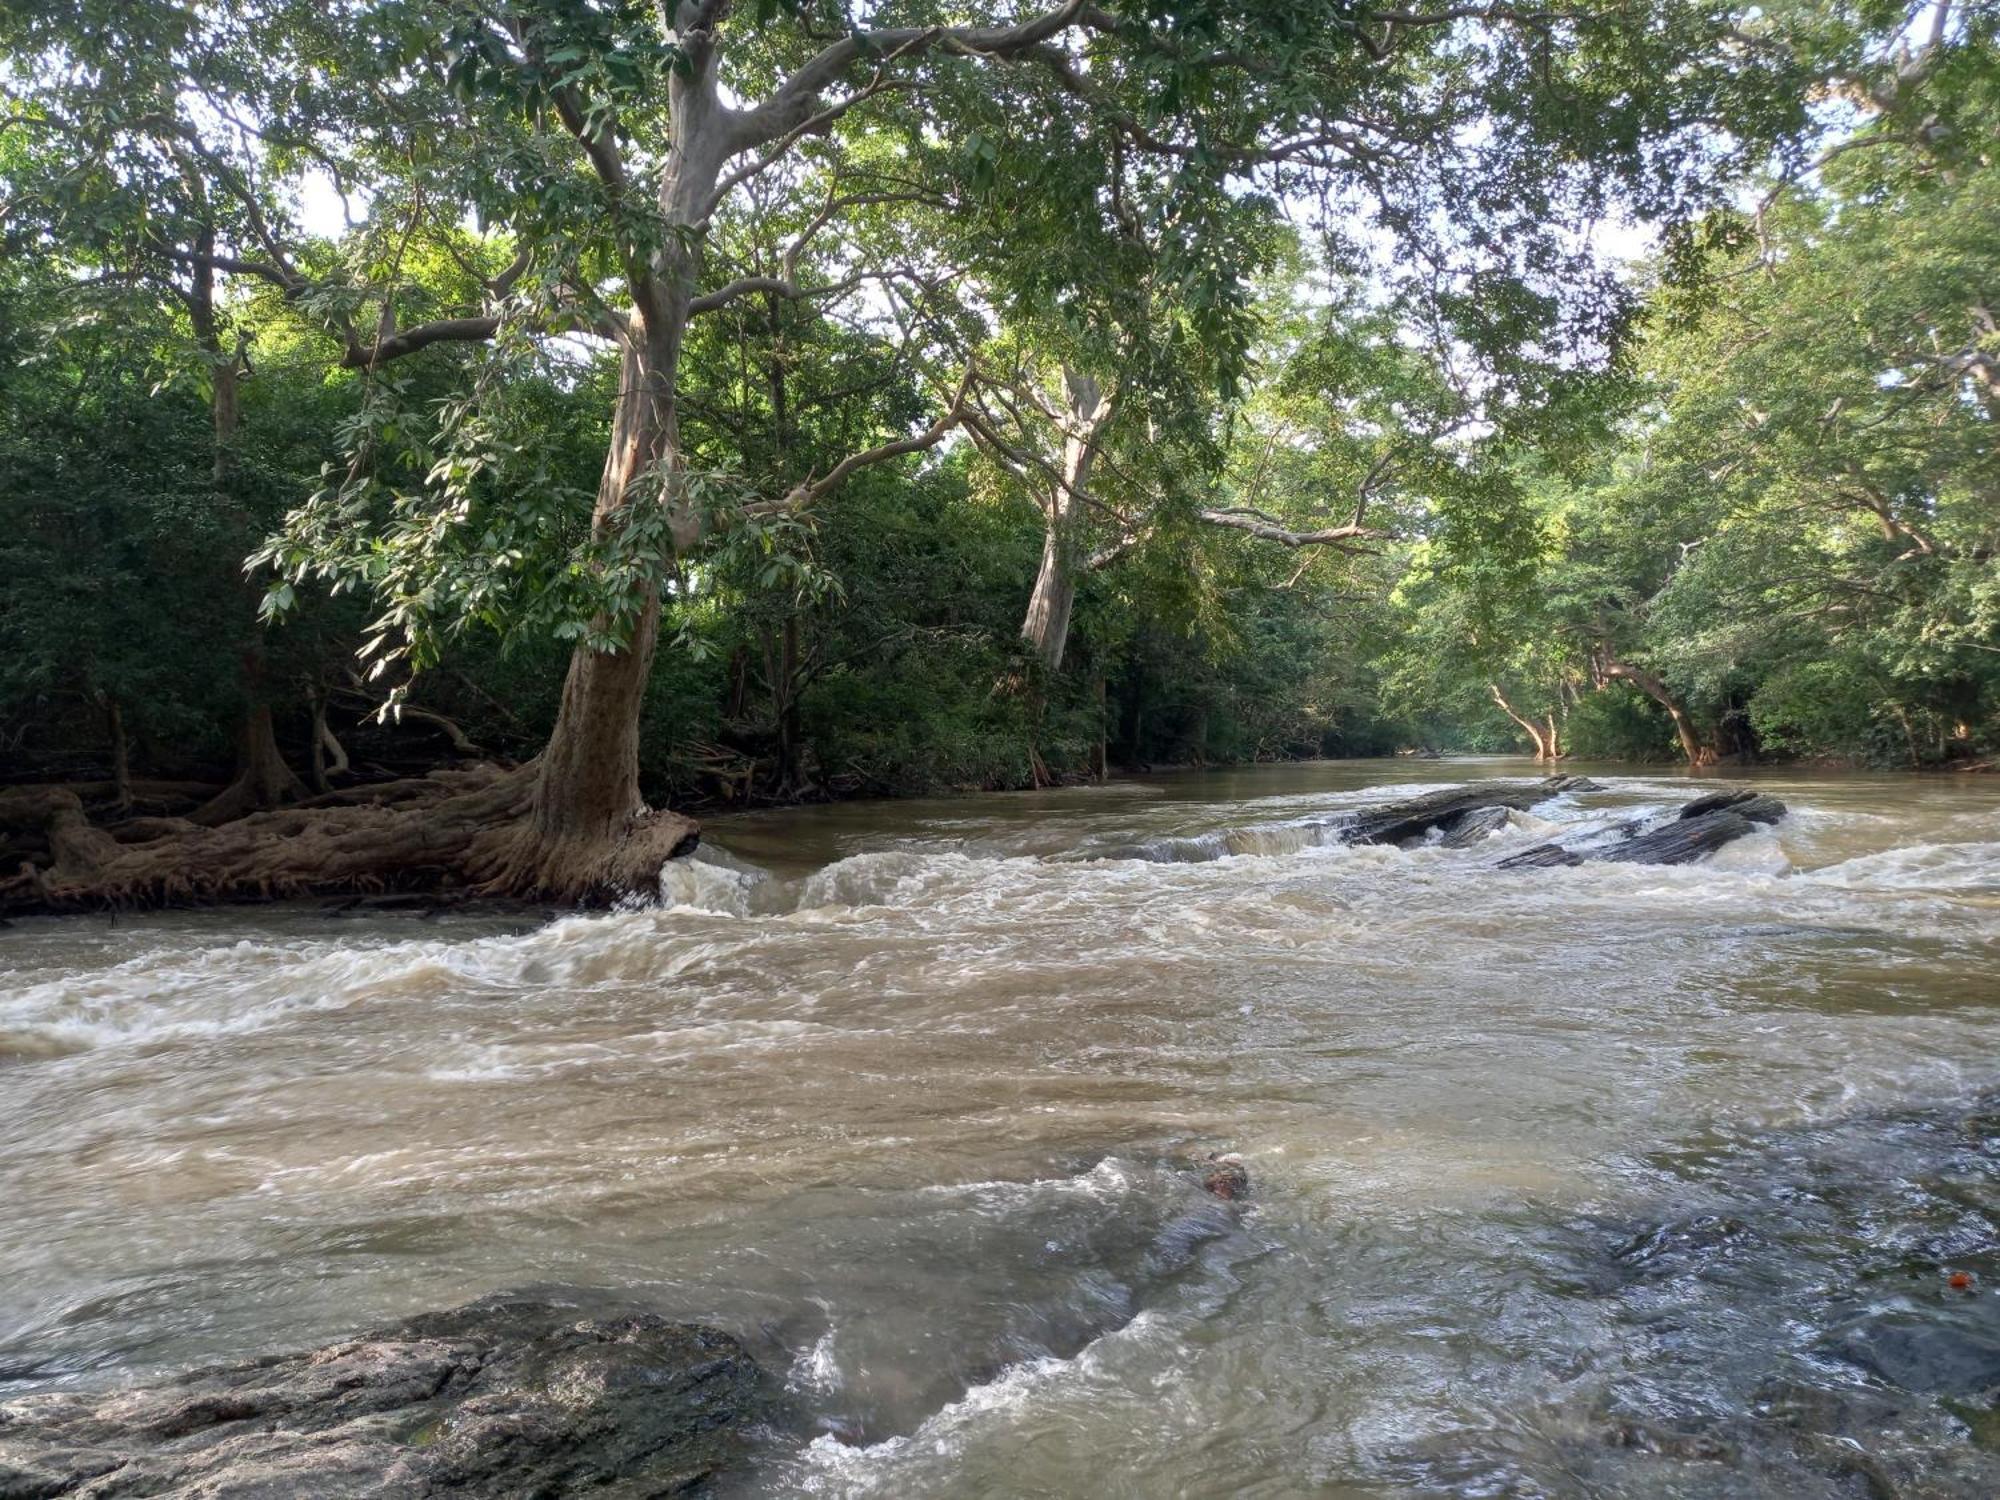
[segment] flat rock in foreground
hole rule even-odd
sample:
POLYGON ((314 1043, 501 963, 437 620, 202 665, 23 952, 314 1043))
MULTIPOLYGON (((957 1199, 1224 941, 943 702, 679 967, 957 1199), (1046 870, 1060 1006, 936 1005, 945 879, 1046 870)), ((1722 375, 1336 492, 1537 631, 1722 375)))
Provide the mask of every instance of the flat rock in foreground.
POLYGON ((242 1500, 429 1495, 560 1496, 584 1492, 616 1500, 690 1493, 745 1454, 750 1427, 773 1410, 767 1378, 741 1346, 725 1332, 636 1312, 595 1317, 555 1296, 500 1295, 314 1351, 198 1371, 153 1388, 100 1394, 44 1394, 0 1402, 0 1500, 199 1494, 242 1500))

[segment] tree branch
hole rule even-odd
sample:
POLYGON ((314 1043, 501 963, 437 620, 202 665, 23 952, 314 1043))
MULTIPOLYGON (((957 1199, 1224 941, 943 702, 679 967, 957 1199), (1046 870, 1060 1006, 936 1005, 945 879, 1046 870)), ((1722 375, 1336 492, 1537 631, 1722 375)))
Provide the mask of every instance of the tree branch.
POLYGON ((1390 540, 1390 534, 1353 523, 1310 531, 1296 531, 1285 527, 1262 513, 1241 506, 1199 510, 1195 516, 1204 524, 1242 531, 1257 538, 1291 548, 1326 545, 1351 554, 1368 554, 1372 549, 1351 545, 1360 542, 1390 540))
POLYGON ((366 345, 351 339, 341 359, 341 367, 373 369, 406 355, 441 342, 481 342, 489 340, 497 333, 501 320, 497 315, 434 320, 376 340, 366 345))
POLYGON ((757 516, 799 512, 834 491, 858 470, 933 447, 961 423, 973 372, 969 367, 945 410, 920 433, 885 442, 867 450, 848 455, 823 477, 802 482, 780 499, 745 506, 746 515, 757 516))
POLYGON ((1116 25, 1116 18, 1087 4, 1087 0, 1064 0, 1063 5, 1011 25, 886 28, 855 32, 832 43, 790 75, 765 102, 736 116, 734 152, 777 144, 780 152, 827 110, 843 112, 878 86, 873 82, 848 100, 822 107, 820 96, 858 62, 874 56, 885 63, 937 49, 962 56, 1017 57, 1071 26, 1079 23, 1101 29, 1116 25))

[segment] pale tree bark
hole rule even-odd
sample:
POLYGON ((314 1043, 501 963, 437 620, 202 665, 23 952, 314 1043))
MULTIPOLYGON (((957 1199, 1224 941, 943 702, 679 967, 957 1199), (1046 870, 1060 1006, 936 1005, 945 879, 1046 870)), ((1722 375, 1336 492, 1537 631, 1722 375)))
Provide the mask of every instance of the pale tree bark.
POLYGON ((1884 541, 1908 541, 1912 550, 1904 556, 1933 556, 1941 550, 1935 540, 1927 531, 1896 511, 1890 500, 1858 465, 1848 464, 1845 469, 1855 489, 1848 493, 1858 506, 1876 517, 1884 541))
POLYGON ((1683 754, 1690 767, 1713 764, 1717 757, 1715 751, 1703 743, 1689 715, 1661 678, 1643 668, 1617 659, 1607 654, 1601 654, 1596 664, 1596 674, 1600 683, 1613 680, 1628 681, 1657 703, 1669 714, 1683 754))
MULTIPOLYGON (((655 561, 632 620, 594 622, 600 632, 622 622, 624 642, 616 651, 581 643, 572 655, 555 724, 536 766, 529 816, 514 843, 485 875, 500 888, 568 894, 612 888, 651 889, 660 865, 691 831, 687 820, 650 815, 639 787, 639 730, 644 694, 657 644, 661 610, 659 578, 672 558, 655 561)), ((725 115, 716 90, 714 48, 705 40, 687 45, 687 68, 669 75, 671 141, 658 187, 658 212, 665 231, 649 261, 634 260, 626 269, 634 306, 622 330, 619 381, 609 445, 592 511, 592 538, 603 542, 624 527, 636 505, 664 505, 676 547, 691 543, 698 533, 685 502, 676 392, 679 363, 694 294, 701 229, 728 147, 725 115)), ((575 101, 563 101, 561 116, 582 145, 618 212, 629 187, 611 126, 589 121, 575 101)))
POLYGON ((1517 710, 1497 683, 1489 683, 1489 691, 1495 703, 1533 742, 1536 761, 1552 761, 1559 755, 1552 716, 1546 730, 1532 719, 1517 710))
POLYGON ((1115 407, 1115 389, 1108 391, 1096 377, 1066 366, 1062 372, 1062 449, 1058 469, 1042 499, 1045 527, 1042 559, 1021 630, 1022 636, 1049 672, 1059 671, 1064 658, 1079 570, 1088 562, 1082 555, 1082 515, 1095 462, 1115 407))
POLYGON ((1953 361, 1971 381, 1974 392, 1991 421, 2000 425, 2000 359, 1992 350, 2000 345, 2000 326, 1991 310, 1983 304, 1976 304, 1966 309, 1974 327, 1973 339, 1953 361))
MULTIPOLYGON (((1092 473, 1102 458, 1116 403, 1116 388, 1107 391, 1103 382, 1066 366, 1062 372, 1063 398, 1059 408, 1031 399, 1061 433, 1062 447, 1054 462, 1040 456, 1027 444, 1002 437, 991 414, 979 409, 967 415, 967 425, 983 450, 1017 478, 1037 488, 1045 523, 1043 554, 1020 634, 1049 671, 1059 670, 1064 658, 1075 594, 1082 576, 1108 567, 1137 550, 1153 534, 1158 518, 1154 507, 1120 511, 1091 492, 1092 473), (1085 546, 1093 517, 1109 520, 1112 535, 1093 551, 1085 546)), ((1384 460, 1364 481, 1351 519, 1339 525, 1300 530, 1253 506, 1210 507, 1193 512, 1193 519, 1205 526, 1236 531, 1293 550, 1324 548, 1357 554, 1388 535, 1363 523, 1374 489, 1388 478, 1391 466, 1384 460)))
POLYGON ((350 769, 349 757, 327 721, 328 694, 322 690, 314 695, 310 770, 313 789, 323 794, 331 789, 331 776, 346 776, 350 769))
MULTIPOLYGON (((658 248, 624 268, 633 306, 621 326, 621 378, 610 445, 593 509, 592 535, 602 541, 625 525, 634 506, 662 505, 675 554, 695 546, 714 522, 687 498, 677 399, 680 358, 690 319, 754 294, 801 295, 794 272, 803 243, 833 217, 823 212, 785 254, 785 277, 749 277, 697 296, 706 224, 724 196, 876 89, 872 84, 828 105, 823 96, 861 58, 892 59, 950 41, 1004 55, 1033 45, 1070 22, 1073 6, 1012 28, 943 28, 842 38, 799 69, 763 103, 747 111, 723 103, 718 88, 715 25, 727 8, 720 0, 663 7, 685 62, 669 74, 669 143, 657 188, 658 248)), ((528 817, 513 842, 479 873, 488 885, 509 891, 570 896, 653 888, 661 862, 689 844, 695 826, 687 819, 647 810, 639 785, 639 725, 661 620, 660 583, 675 558, 661 556, 618 650, 581 643, 573 653, 555 726, 537 762, 528 817)), ((922 433, 849 456, 824 476, 803 481, 782 497, 750 508, 753 513, 803 510, 838 486, 857 468, 934 446, 957 421, 964 387, 943 415, 922 433)), ((613 125, 561 94, 557 113, 582 146, 616 212, 631 189, 613 125)))

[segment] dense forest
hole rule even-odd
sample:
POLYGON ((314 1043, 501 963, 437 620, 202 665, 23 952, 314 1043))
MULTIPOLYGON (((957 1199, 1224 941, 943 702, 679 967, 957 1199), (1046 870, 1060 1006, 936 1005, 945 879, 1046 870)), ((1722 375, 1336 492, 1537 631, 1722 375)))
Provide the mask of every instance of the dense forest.
POLYGON ((2000 737, 2000 159, 1992 6, 1577 4, 1546 11, 1286 4, 956 9, 783 0, 581 5, 544 0, 109 6, 28 2, 5 8, 0 200, 0 779, 75 786, 83 799, 18 793, 0 830, 17 894, 246 892, 457 879, 524 893, 597 894, 686 842, 686 820, 643 809, 1062 782, 1120 767, 1453 749, 1686 761, 1792 757, 1911 768, 1981 763, 2000 737))

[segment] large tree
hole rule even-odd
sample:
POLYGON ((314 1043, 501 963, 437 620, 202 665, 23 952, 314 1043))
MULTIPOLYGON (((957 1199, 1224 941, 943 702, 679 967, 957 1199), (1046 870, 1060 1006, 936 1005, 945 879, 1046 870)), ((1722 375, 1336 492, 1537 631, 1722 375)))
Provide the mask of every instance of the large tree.
MULTIPOLYGON (((553 734, 531 766, 401 811, 349 808, 112 850, 75 829, 38 899, 309 888, 447 875, 506 891, 582 898, 649 886, 660 862, 693 838, 687 820, 645 808, 638 787, 638 723, 668 589, 687 586, 685 564, 813 507, 859 470, 934 448, 964 420, 975 369, 953 374, 921 308, 943 275, 906 236, 862 231, 891 205, 997 191, 1064 211, 1037 215, 1052 229, 1117 212, 1097 184, 1006 136, 1075 137, 1083 160, 1142 158, 1218 193, 1260 189, 1311 214, 1330 249, 1467 351, 1605 349, 1618 337, 1626 299, 1590 258, 1588 225, 1610 212, 1686 220, 1740 167, 1803 124, 1805 65, 1765 34, 1781 22, 1667 3, 1595 0, 1537 12, 1501 5, 1334 8, 1267 0, 1190 7, 841 5, 418 0, 389 5, 243 0, 230 6, 17 4, 5 20, 10 125, 68 142, 80 171, 133 180, 169 160, 199 181, 215 237, 125 235, 150 255, 271 290, 327 327, 337 362, 369 377, 369 400, 349 431, 350 458, 269 552, 292 586, 315 574, 384 591, 383 650, 415 654, 463 609, 539 611, 576 642, 553 734), (906 430, 878 432, 836 462, 756 489, 692 465, 682 434, 683 358, 692 324, 752 298, 823 300, 859 292, 855 316, 896 325, 938 382, 935 408, 906 430), (608 343, 620 367, 610 438, 584 541, 561 568, 528 564, 490 493, 497 469, 521 461, 507 430, 510 377, 592 339, 608 343), (797 225, 773 260, 745 268, 715 253, 733 219, 770 210, 758 187, 777 182, 797 225), (308 242, 288 205, 308 178, 342 191, 357 226, 337 247, 308 242), (425 412, 403 402, 402 360, 456 359, 464 393, 425 412), (413 287, 404 267, 424 247, 465 261, 468 292, 456 307, 413 287)), ((1188 272, 1225 296, 1240 268, 1196 261, 1188 272)))

